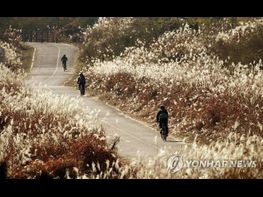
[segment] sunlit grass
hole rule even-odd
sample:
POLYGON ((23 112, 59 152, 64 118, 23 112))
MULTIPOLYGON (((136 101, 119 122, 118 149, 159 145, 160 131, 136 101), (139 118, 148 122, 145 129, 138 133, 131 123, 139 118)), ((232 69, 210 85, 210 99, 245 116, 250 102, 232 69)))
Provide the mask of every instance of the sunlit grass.
MULTIPOLYGON (((225 63, 229 59, 222 60, 209 50, 214 46, 205 45, 206 42, 216 43, 220 40, 218 30, 207 35, 203 30, 195 31, 187 25, 177 30, 164 33, 148 47, 138 40, 136 46, 125 49, 124 53, 107 62, 100 59, 93 59, 92 67, 85 71, 88 88, 104 95, 125 111, 137 116, 151 123, 155 122, 155 115, 160 105, 164 104, 169 110, 171 131, 175 134, 184 133, 191 136, 195 139, 185 149, 175 152, 186 160, 197 159, 218 160, 222 159, 237 160, 254 160, 257 165, 253 168, 184 168, 173 174, 167 168, 167 160, 172 152, 165 150, 160 150, 156 157, 131 161, 124 160, 107 144, 104 132, 100 125, 97 111, 82 107, 79 100, 71 98, 65 95, 58 96, 44 90, 34 91, 24 86, 24 74, 18 69, 12 69, 21 66, 21 62, 14 46, 0 41, 0 46, 6 50, 6 61, 0 67, 0 160, 6 164, 8 178, 158 178, 263 178, 262 160, 263 156, 262 119, 263 114, 261 61, 251 63, 255 69, 248 69, 249 65, 238 63, 231 63, 233 70, 225 68, 225 63)), ((111 30, 112 23, 108 23, 106 19, 101 19, 95 27, 87 30, 97 32, 106 29, 111 30)), ((127 22, 125 19, 119 21, 118 26, 124 34, 133 19, 129 18, 127 22)), ((221 31, 228 35, 231 43, 232 30, 221 31)), ((238 31, 243 28, 236 27, 233 31, 238 31)), ((245 29, 254 29, 253 24, 245 29)))
MULTIPOLYGON (((243 145, 250 144, 251 135, 257 140, 247 147, 246 153, 252 151, 256 160, 260 163, 262 159, 260 148, 262 141, 262 122, 263 108, 262 95, 263 91, 262 84, 262 60, 255 61, 248 64, 231 62, 231 58, 220 59, 213 49, 221 42, 233 43, 237 38, 240 42, 252 35, 262 25, 261 19, 244 22, 232 29, 226 28, 208 30, 202 27, 197 31, 185 26, 174 31, 166 32, 148 46, 145 46, 144 42, 138 40, 136 45, 132 47, 127 47, 123 53, 107 61, 102 58, 92 59, 92 66, 87 65, 88 69, 85 73, 88 79, 88 88, 95 93, 103 95, 111 95, 109 101, 123 110, 132 114, 150 123, 154 123, 156 113, 160 105, 165 105, 170 113, 170 119, 169 124, 173 133, 183 136, 197 136, 198 146, 185 155, 191 159, 193 152, 201 157, 206 152, 210 153, 211 159, 219 158, 224 155, 230 158, 241 159, 248 158, 240 149, 239 144, 243 145), (229 135, 234 134, 237 140, 243 139, 237 143, 230 141, 231 147, 226 141, 229 135), (251 148, 255 146, 259 148, 251 148)), ((217 178, 256 178, 261 164, 254 169, 246 171, 229 169, 212 170, 206 169, 189 170, 173 176, 192 178, 217 178)), ((103 22, 97 24, 96 30, 105 28, 103 22)), ((162 174, 165 178, 171 176, 162 174)), ((263 177, 259 173, 257 177, 263 177)), ((107 23, 107 27, 112 23, 107 23)), ((92 33, 93 29, 88 30, 92 33)))

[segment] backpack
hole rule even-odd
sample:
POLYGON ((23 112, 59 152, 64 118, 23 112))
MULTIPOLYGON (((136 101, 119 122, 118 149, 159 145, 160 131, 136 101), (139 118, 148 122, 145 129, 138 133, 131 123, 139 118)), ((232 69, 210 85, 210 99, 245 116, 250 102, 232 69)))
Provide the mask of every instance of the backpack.
POLYGON ((164 112, 161 112, 159 115, 159 120, 162 119, 168 119, 168 114, 164 112))
POLYGON ((64 55, 61 59, 63 63, 66 63, 67 61, 67 57, 65 56, 64 55))
POLYGON ((78 79, 78 82, 76 83, 81 84, 85 84, 85 77, 84 76, 80 76, 78 79))

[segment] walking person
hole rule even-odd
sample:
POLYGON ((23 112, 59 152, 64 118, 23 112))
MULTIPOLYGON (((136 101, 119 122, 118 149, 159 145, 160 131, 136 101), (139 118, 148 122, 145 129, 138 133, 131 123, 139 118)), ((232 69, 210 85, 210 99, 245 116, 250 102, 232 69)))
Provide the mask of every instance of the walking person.
POLYGON ((78 78, 77 83, 79 86, 80 94, 81 96, 85 94, 85 87, 86 81, 85 77, 82 72, 81 72, 78 78))
POLYGON ((64 54, 61 59, 64 70, 64 73, 67 69, 67 65, 66 64, 68 60, 68 59, 65 54, 64 54))
POLYGON ((165 137, 164 138, 165 142, 169 132, 168 125, 168 113, 165 107, 166 106, 161 106, 160 109, 157 114, 156 118, 156 122, 159 123, 159 127, 161 131, 160 132, 161 135, 165 137), (166 133, 163 133, 164 132, 166 133))

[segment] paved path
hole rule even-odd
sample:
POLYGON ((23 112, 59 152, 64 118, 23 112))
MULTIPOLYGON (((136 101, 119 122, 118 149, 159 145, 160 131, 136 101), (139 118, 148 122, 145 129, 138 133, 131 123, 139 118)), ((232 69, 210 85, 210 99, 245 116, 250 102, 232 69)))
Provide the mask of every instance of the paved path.
POLYGON ((73 74, 74 70, 72 66, 74 63, 74 58, 76 59, 77 51, 75 47, 67 44, 49 43, 27 43, 36 48, 34 55, 34 61, 31 72, 28 77, 27 83, 35 85, 33 87, 40 88, 37 84, 41 83, 41 86, 45 85, 48 89, 52 90, 55 94, 71 96, 82 100, 82 104, 92 109, 100 110, 99 117, 109 139, 113 139, 116 135, 120 136, 120 142, 118 145, 119 154, 125 157, 132 158, 136 157, 139 155, 145 158, 149 156, 153 157, 157 155, 160 149, 165 149, 173 153, 185 145, 185 143, 178 141, 171 137, 168 137, 168 141, 164 142, 161 140, 158 132, 145 124, 129 117, 113 107, 107 105, 95 98, 87 97, 86 96, 82 97, 79 96, 79 92, 75 87, 64 86, 64 82, 70 78, 73 74), (68 72, 64 72, 60 60, 63 54, 66 54, 69 60, 68 72))

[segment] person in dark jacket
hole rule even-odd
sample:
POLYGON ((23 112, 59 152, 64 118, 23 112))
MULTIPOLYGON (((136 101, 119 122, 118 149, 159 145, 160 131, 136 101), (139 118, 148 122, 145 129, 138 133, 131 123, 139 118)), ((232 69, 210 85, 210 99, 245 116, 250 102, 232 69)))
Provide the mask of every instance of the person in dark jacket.
POLYGON ((77 82, 79 86, 80 94, 83 95, 85 94, 85 87, 86 81, 85 77, 82 72, 81 72, 78 78, 78 81, 77 82))
POLYGON ((168 112, 163 105, 162 107, 161 105, 160 109, 157 114, 156 118, 156 122, 159 123, 160 130, 162 128, 162 124, 166 124, 165 125, 167 129, 167 133, 168 131, 168 112))
POLYGON ((68 59, 65 54, 64 54, 61 59, 64 70, 65 72, 67 69, 67 65, 66 64, 68 59))

